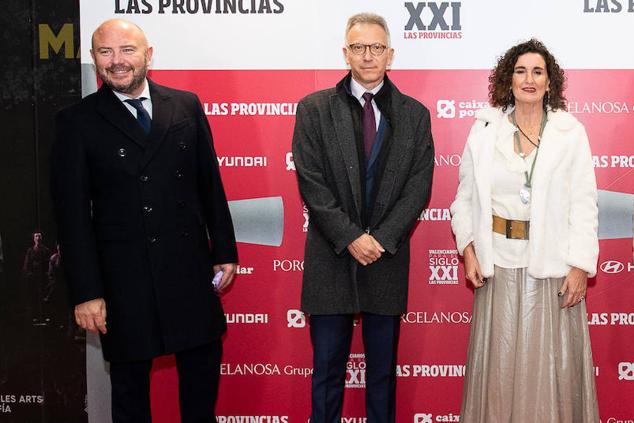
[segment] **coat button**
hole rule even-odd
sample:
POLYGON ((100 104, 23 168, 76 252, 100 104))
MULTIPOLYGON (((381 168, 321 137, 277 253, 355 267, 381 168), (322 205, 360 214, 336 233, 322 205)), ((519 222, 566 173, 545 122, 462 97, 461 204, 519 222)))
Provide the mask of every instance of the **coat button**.
POLYGON ((181 179, 183 176, 182 172, 179 170, 177 170, 174 175, 177 179, 181 179))
POLYGON ((145 213, 149 213, 152 212, 153 208, 150 206, 144 206, 143 209, 145 213))
POLYGON ((139 177, 139 180, 142 182, 146 182, 150 179, 149 178, 147 175, 143 175, 139 177))
POLYGON ((181 200, 178 200, 177 203, 178 207, 182 208, 186 205, 185 201, 181 200))
POLYGON ((127 154, 127 150, 123 148, 120 148, 118 151, 118 155, 121 157, 125 157, 127 154))
POLYGON ((157 242, 158 240, 159 239, 155 236, 149 236, 147 239, 149 243, 153 244, 157 242))
POLYGON ((180 150, 183 151, 187 150, 189 146, 188 145, 188 144, 182 141, 178 144, 180 150))

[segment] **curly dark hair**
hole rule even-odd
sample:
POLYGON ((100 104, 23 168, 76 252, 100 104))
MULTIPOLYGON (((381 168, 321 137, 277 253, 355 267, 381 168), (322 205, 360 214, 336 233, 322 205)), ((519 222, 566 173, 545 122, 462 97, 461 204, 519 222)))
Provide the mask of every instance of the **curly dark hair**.
POLYGON ((563 93, 565 89, 566 79, 563 69, 560 68, 555 58, 539 40, 533 38, 528 41, 519 44, 512 47, 498 60, 489 77, 489 101, 492 106, 497 107, 501 107, 504 111, 509 107, 515 105, 515 99, 510 91, 515 64, 520 56, 527 53, 536 53, 541 55, 545 62, 547 74, 550 81, 548 95, 544 97, 544 110, 548 106, 554 110, 567 110, 566 99, 563 93))

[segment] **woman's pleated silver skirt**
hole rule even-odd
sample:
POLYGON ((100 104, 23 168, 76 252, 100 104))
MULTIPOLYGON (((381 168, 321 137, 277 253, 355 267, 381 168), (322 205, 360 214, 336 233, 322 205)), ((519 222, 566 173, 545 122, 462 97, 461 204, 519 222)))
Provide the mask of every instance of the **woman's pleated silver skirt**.
POLYGON ((564 278, 536 279, 529 276, 525 269, 506 269, 495 266, 495 276, 488 280, 485 286, 475 291, 474 304, 460 418, 462 423, 598 423, 599 419, 585 301, 570 308, 561 309, 564 298, 557 295, 564 278))

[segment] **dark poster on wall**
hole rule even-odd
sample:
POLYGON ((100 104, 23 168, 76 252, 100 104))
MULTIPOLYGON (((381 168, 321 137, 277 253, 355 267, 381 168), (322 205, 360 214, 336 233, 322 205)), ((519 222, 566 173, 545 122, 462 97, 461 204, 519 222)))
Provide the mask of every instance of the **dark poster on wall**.
POLYGON ((54 136, 54 116, 58 110, 80 99, 78 2, 74 0, 46 1, 9 0, 2 3, 0 17, 1 51, 0 72, 2 83, 0 87, 0 307, 0 422, 30 423, 35 422, 86 422, 85 334, 76 327, 68 302, 67 291, 60 265, 62 255, 56 246, 56 236, 49 196, 49 155, 54 136))

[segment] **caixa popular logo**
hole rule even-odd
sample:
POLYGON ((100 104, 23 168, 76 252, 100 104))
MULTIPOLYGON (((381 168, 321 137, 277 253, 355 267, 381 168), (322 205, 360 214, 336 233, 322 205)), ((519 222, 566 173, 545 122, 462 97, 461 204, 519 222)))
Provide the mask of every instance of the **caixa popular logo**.
POLYGON ((608 260, 601 263, 600 268, 603 273, 610 274, 616 274, 620 273, 624 271, 631 272, 634 270, 634 263, 624 263, 619 261, 613 260, 608 260))
POLYGON ((308 232, 309 227, 310 219, 309 211, 306 205, 304 204, 302 208, 303 219, 304 219, 302 227, 302 232, 308 232))
POLYGON ((254 271, 254 267, 245 266, 241 265, 238 265, 236 269, 236 275, 252 275, 254 271))
POLYGON ((436 117, 440 119, 449 119, 458 118, 462 119, 467 118, 474 118, 476 110, 487 108, 489 105, 487 101, 477 100, 477 99, 458 101, 454 99, 438 99, 436 105, 436 117))
POLYGON ((437 415, 434 419, 433 413, 416 413, 414 416, 414 423, 423 423, 446 422, 459 422, 459 416, 451 413, 446 415, 437 415))
POLYGON ((441 118, 448 119, 455 118, 456 112, 455 100, 446 100, 442 99, 437 101, 436 110, 437 108, 437 118, 441 118))
POLYGON ((432 285, 455 285, 459 283, 458 276, 458 264, 459 262, 457 250, 429 250, 429 266, 430 274, 428 282, 432 285))
POLYGON ((408 17, 404 29, 404 39, 461 39, 463 35, 462 33, 461 14, 461 2, 405 2, 404 6, 407 12, 408 17))
POLYGON ((306 325, 306 318, 303 312, 299 310, 293 309, 289 309, 287 312, 287 328, 304 328, 306 325))
POLYGON ((285 154, 285 158, 286 170, 289 171, 296 171, 296 170, 295 164, 293 158, 293 153, 292 152, 288 152, 285 154))
POLYGON ((618 380, 634 381, 634 363, 630 362, 620 362, 618 366, 618 375, 619 373, 618 380))

